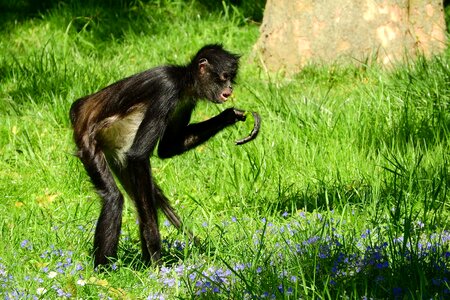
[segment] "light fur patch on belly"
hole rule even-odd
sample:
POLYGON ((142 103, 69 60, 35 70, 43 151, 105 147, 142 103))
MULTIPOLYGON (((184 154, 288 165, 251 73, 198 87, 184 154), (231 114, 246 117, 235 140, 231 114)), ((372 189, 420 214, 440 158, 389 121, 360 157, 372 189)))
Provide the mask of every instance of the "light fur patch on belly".
POLYGON ((134 110, 122 118, 118 118, 116 115, 105 120, 107 125, 97 133, 98 138, 104 148, 105 153, 112 157, 122 165, 124 162, 126 153, 132 146, 138 129, 144 117, 144 110, 139 108, 134 110))

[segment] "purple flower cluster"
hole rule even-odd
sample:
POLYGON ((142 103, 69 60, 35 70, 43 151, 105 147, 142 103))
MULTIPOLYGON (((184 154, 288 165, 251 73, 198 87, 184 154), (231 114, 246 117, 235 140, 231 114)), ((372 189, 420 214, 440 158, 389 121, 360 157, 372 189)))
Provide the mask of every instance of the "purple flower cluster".
MULTIPOLYGON (((274 264, 268 268, 262 267, 255 267, 250 263, 236 263, 231 266, 213 266, 206 268, 202 265, 178 265, 170 268, 166 267, 162 267, 158 275, 158 280, 165 289, 169 290, 182 287, 186 288, 190 293, 192 297, 196 297, 208 298, 221 295, 230 296, 240 294, 242 290, 251 297, 272 298, 282 295, 292 295, 297 282, 297 277, 285 271, 278 272, 274 264), (251 274, 256 275, 258 279, 264 278, 263 273, 278 273, 274 275, 277 285, 265 284, 266 291, 259 291, 256 295, 253 291, 245 290, 242 279, 251 274)), ((165 296, 159 291, 148 296, 148 299, 162 299, 171 298, 165 296)), ((150 276, 154 276, 152 272, 150 276)))
MULTIPOLYGON (((248 294, 250 298, 275 298, 285 295, 301 296, 297 291, 301 287, 296 279, 300 276, 320 278, 325 290, 334 291, 352 290, 356 286, 361 286, 362 291, 375 290, 373 296, 392 298, 402 297, 409 289, 414 288, 414 283, 408 282, 415 278, 403 280, 403 276, 397 276, 403 271, 413 272, 418 266, 423 267, 424 275, 435 288, 430 289, 432 295, 443 295, 448 293, 450 273, 450 253, 443 250, 448 248, 450 237, 448 232, 426 236, 423 232, 418 232, 416 243, 405 242, 401 235, 394 238, 382 232, 380 228, 365 229, 359 234, 350 236, 345 232, 338 232, 334 227, 338 222, 319 214, 308 218, 306 227, 304 221, 307 217, 302 213, 300 221, 293 218, 287 223, 276 226, 266 218, 261 219, 262 227, 253 234, 252 249, 248 255, 241 253, 240 257, 254 257, 254 249, 264 247, 260 259, 261 265, 256 266, 249 262, 239 263, 223 262, 223 264, 206 268, 201 265, 189 266, 180 265, 171 269, 163 268, 159 275, 161 284, 167 289, 184 287, 194 297, 213 297, 217 294, 233 297, 239 291, 248 294), (309 234, 311 227, 326 228, 321 233, 309 234), (252 282, 252 287, 248 286, 249 277, 252 282)), ((231 225, 240 223, 237 218, 233 216, 231 225)), ((417 230, 422 230, 421 222, 417 222, 417 230)), ((290 215, 283 213, 282 218, 288 218, 290 215)))
MULTIPOLYGON (((25 276, 22 280, 13 276, 7 269, 5 265, 0 264, 0 288, 5 292, 0 294, 7 299, 38 299, 50 297, 69 298, 73 296, 71 292, 61 286, 59 282, 59 278, 64 278, 68 275, 84 279, 80 272, 84 270, 83 264, 73 262, 73 251, 58 249, 53 245, 49 245, 49 249, 39 254, 39 260, 35 264, 40 266, 37 276, 25 276), (26 286, 36 286, 40 286, 34 289, 34 293, 26 286)), ((28 240, 23 240, 20 244, 20 248, 25 251, 29 251, 33 250, 33 244, 28 240)))
MULTIPOLYGON (((172 251, 172 250, 180 252, 184 250, 186 246, 186 244, 185 242, 176 240, 172 241, 167 239, 164 239, 162 240, 163 248, 169 250, 167 251, 172 251)), ((189 242, 189 246, 191 246, 190 244, 189 242)))
MULTIPOLYGON (((25 289, 20 288, 17 283, 16 279, 7 268, 3 263, 0 263, 0 294, 5 300, 20 299, 40 299, 39 295, 35 295, 31 294, 25 289)), ((42 278, 37 276, 32 279, 28 275, 23 278, 23 282, 33 281, 39 284, 43 283, 44 281, 42 278)), ((0 258, 0 261, 2 261, 2 258, 0 258)))
MULTIPOLYGON (((39 257, 45 261, 53 261, 52 268, 48 266, 43 267, 41 271, 50 279, 60 276, 69 275, 74 276, 78 276, 79 280, 83 281, 83 276, 79 273, 85 269, 81 263, 75 263, 73 260, 73 252, 56 248, 54 245, 50 245, 50 249, 43 252, 39 257)), ((51 289, 56 293, 57 297, 64 298, 71 298, 73 295, 69 292, 64 290, 61 286, 57 284, 52 284, 51 289)), ((48 291, 44 291, 44 295, 48 293, 48 291)))
MULTIPOLYGON (((62 275, 67 274, 74 275, 78 272, 84 269, 83 265, 80 263, 74 263, 72 258, 73 254, 73 251, 69 251, 60 249, 56 249, 55 245, 50 245, 50 250, 45 250, 39 257, 45 261, 55 261, 54 267, 53 271, 57 273, 62 275)), ((49 267, 45 265, 42 269, 43 272, 47 274, 51 271, 49 267)))
MULTIPOLYGON (((233 216, 230 221, 221 223, 226 231, 233 232, 230 237, 224 236, 225 244, 236 246, 231 253, 224 251, 216 256, 217 262, 211 265, 208 259, 200 262, 163 266, 157 274, 152 267, 148 278, 159 282, 160 289, 149 295, 147 299, 170 299, 175 295, 196 298, 282 298, 286 297, 297 298, 306 297, 303 290, 311 283, 315 289, 326 291, 333 297, 344 291, 351 293, 357 290, 360 297, 365 296, 378 298, 402 298, 414 289, 420 280, 424 280, 428 290, 423 296, 450 297, 450 254, 449 250, 450 232, 427 235, 420 221, 411 229, 411 233, 404 237, 402 231, 398 234, 387 226, 358 230, 351 224, 334 220, 329 214, 294 214, 284 213, 278 218, 249 219, 241 220, 233 216), (249 229, 244 223, 260 226, 258 230, 249 229)), ((77 289, 87 284, 97 284, 101 281, 84 280, 84 265, 75 261, 72 251, 58 249, 51 244, 48 250, 41 252, 35 260, 38 276, 23 278, 21 288, 6 265, 0 258, 0 288, 6 291, 5 299, 34 299, 51 297, 70 298, 77 296, 77 289), (61 279, 75 276, 76 286, 65 285, 61 279), (25 281, 32 283, 34 294, 29 294, 25 281)), ((188 247, 185 242, 165 239, 163 248, 176 257, 188 247)), ((19 250, 29 257, 37 247, 29 240, 22 240, 19 250)), ((111 269, 116 271, 121 264, 112 264, 111 269)))
MULTIPOLYGON (((6 267, 3 263, 0 263, 0 287, 3 289, 5 289, 14 279, 12 275, 8 273, 8 271, 6 267)), ((0 261, 2 260, 0 257, 0 261)))

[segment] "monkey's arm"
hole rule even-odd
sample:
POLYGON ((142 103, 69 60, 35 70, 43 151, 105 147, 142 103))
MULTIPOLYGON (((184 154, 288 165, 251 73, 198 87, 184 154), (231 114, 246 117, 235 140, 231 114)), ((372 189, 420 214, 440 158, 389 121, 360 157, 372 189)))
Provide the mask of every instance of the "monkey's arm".
POLYGON ((190 124, 182 129, 176 130, 167 130, 160 142, 158 148, 158 155, 162 158, 168 158, 180 154, 193 148, 203 143, 219 132, 223 129, 240 121, 245 121, 246 117, 245 111, 233 108, 228 108, 215 117, 202 122, 190 124))
POLYGON ((165 117, 167 115, 167 111, 171 108, 164 108, 156 106, 149 107, 143 120, 139 126, 139 127, 134 138, 133 144, 127 152, 127 159, 132 160, 137 160, 137 161, 145 159, 146 160, 149 158, 157 144, 159 138, 162 134, 166 126, 166 122, 165 117))

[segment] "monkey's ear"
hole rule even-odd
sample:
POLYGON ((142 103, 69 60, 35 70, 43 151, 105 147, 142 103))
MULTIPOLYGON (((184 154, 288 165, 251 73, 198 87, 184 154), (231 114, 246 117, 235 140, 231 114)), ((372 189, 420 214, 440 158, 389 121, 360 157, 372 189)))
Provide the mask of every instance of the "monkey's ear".
POLYGON ((200 74, 204 74, 206 72, 206 68, 209 63, 207 59, 206 58, 202 58, 199 60, 198 69, 199 67, 199 72, 200 74))

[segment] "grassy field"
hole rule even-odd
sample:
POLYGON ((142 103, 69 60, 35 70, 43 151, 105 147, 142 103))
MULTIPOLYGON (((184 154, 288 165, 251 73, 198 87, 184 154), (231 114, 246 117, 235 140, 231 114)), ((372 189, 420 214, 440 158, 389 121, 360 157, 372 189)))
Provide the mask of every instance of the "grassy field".
POLYGON ((113 299, 249 299, 270 298, 282 299, 447 298, 450 293, 450 233, 449 229, 450 141, 450 50, 430 60, 420 59, 388 72, 377 67, 309 66, 293 78, 267 73, 249 62, 250 53, 259 33, 257 23, 248 20, 246 10, 225 5, 213 8, 195 2, 161 1, 126 2, 67 1, 41 1, 39 8, 26 2, 4 1, 0 20, 0 296, 6 299, 50 299, 54 298, 113 299), (243 56, 234 98, 223 105, 201 103, 194 114, 195 121, 203 120, 230 106, 259 112, 263 119, 260 136, 251 143, 238 147, 233 142, 248 134, 251 122, 239 124, 224 131, 207 143, 184 155, 168 160, 152 159, 154 176, 186 223, 203 241, 203 247, 194 246, 161 216, 160 225, 163 238, 163 265, 147 268, 141 263, 138 230, 133 205, 126 201, 118 259, 107 272, 95 272, 91 255, 93 233, 100 203, 81 164, 75 157, 67 111, 74 100, 126 76, 160 64, 186 62, 204 44, 218 42, 243 56))

